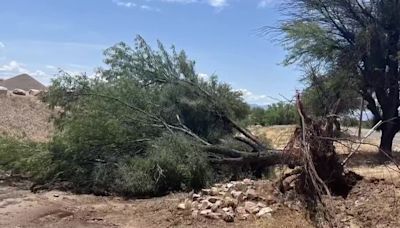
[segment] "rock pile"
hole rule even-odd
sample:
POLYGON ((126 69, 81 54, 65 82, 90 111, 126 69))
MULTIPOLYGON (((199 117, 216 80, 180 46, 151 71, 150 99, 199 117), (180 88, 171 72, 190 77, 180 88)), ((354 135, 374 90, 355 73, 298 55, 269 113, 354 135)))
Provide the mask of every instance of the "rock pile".
POLYGON ((25 91, 21 89, 14 89, 12 92, 13 94, 18 95, 25 96, 26 95, 26 91, 25 91))
POLYGON ((246 179, 242 181, 233 181, 226 184, 217 184, 209 189, 204 189, 197 193, 191 192, 188 198, 183 202, 178 205, 178 209, 183 210, 190 210, 193 217, 203 216, 210 219, 222 219, 227 222, 234 222, 235 219, 244 220, 251 218, 266 218, 271 216, 271 214, 277 206, 278 200, 275 196, 276 191, 271 184, 261 184, 250 179, 246 179))

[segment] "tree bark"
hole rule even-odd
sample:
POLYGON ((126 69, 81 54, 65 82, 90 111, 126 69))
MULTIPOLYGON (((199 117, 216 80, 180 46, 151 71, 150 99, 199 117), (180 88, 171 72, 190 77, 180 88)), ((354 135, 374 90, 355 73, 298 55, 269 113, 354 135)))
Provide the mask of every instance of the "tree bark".
POLYGON ((394 124, 390 123, 386 123, 388 124, 383 125, 381 129, 382 134, 381 135, 380 150, 381 154, 385 157, 392 157, 392 150, 393 140, 395 136, 398 131, 398 127, 394 124))

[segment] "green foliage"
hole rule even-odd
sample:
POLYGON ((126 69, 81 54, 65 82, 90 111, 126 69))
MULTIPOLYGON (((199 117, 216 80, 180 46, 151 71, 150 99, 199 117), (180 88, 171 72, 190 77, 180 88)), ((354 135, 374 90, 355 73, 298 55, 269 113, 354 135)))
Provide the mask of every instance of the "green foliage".
POLYGON ((283 102, 279 102, 274 104, 268 105, 265 109, 258 107, 252 109, 247 123, 251 125, 260 125, 265 126, 294 124, 298 123, 298 115, 295 106, 291 104, 283 102))
POLYGON ((70 181, 81 191, 101 193, 115 193, 129 195, 156 195, 175 190, 201 188, 212 180, 211 169, 197 137, 193 138, 191 134, 195 134, 204 141, 216 143, 223 137, 233 134, 233 129, 222 116, 228 116, 236 120, 240 120, 246 117, 250 109, 243 100, 240 92, 235 91, 227 84, 218 82, 214 75, 209 81, 200 78, 194 69, 194 62, 187 59, 185 52, 177 53, 173 47, 169 54, 160 43, 158 52, 153 50, 138 36, 134 49, 122 42, 105 51, 107 68, 99 70, 97 76, 90 78, 83 76, 74 76, 63 73, 53 81, 46 98, 51 107, 58 107, 64 111, 56 122, 57 131, 50 146, 53 161, 59 178, 70 181))
POLYGON ((292 20, 294 21, 283 24, 281 29, 285 33, 285 37, 283 41, 283 45, 285 49, 289 51, 284 61, 284 65, 289 65, 299 61, 304 65, 316 61, 325 61, 327 62, 333 59, 337 53, 336 50, 336 43, 333 37, 328 34, 318 23, 311 21, 292 20))
POLYGON ((204 153, 192 142, 183 136, 174 137, 167 135, 156 140, 149 151, 146 157, 139 159, 130 159, 119 164, 117 184, 117 192, 121 189, 123 194, 128 195, 158 194, 181 189, 185 190, 192 189, 199 189, 212 181, 211 167, 209 166, 204 153))
POLYGON ((319 117, 325 117, 331 114, 344 115, 360 108, 360 95, 357 90, 357 86, 352 79, 351 79, 343 72, 336 70, 323 73, 311 69, 306 75, 304 79, 308 86, 302 93, 302 100, 307 112, 319 117))
POLYGON ((51 157, 46 144, 42 143, 38 143, 19 140, 7 137, 0 137, 0 169, 4 171, 10 171, 15 174, 20 174, 31 177, 35 180, 41 180, 48 177, 47 176, 50 171, 53 167, 51 163, 51 157))
MULTIPOLYGON (((359 125, 359 119, 357 117, 351 116, 343 116, 345 117, 341 117, 341 121, 340 121, 343 126, 350 127, 358 127, 359 125)), ((372 121, 368 120, 363 120, 361 124, 361 126, 362 128, 371 129, 373 126, 374 125, 372 121)))

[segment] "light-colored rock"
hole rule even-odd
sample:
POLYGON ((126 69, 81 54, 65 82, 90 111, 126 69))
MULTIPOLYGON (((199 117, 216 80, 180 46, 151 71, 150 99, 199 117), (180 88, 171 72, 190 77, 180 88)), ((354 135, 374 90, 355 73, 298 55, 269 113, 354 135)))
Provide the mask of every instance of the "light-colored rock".
POLYGON ((191 204, 192 211, 193 210, 197 210, 198 209, 200 204, 196 201, 193 201, 191 204))
POLYGON ((193 210, 192 212, 192 216, 193 218, 197 218, 199 213, 199 210, 193 210))
POLYGON ((268 205, 272 205, 277 203, 278 201, 278 200, 275 196, 271 195, 268 195, 264 200, 268 205))
POLYGON ((350 222, 349 227, 352 228, 361 228, 361 226, 360 226, 353 220, 351 221, 350 222))
POLYGON ((221 207, 222 204, 222 201, 220 200, 216 201, 212 206, 211 209, 214 213, 215 212, 221 207))
POLYGON ((209 195, 214 196, 218 196, 219 194, 219 189, 215 187, 212 187, 210 190, 210 191, 209 195))
POLYGON ((241 191, 245 192, 248 188, 248 185, 247 185, 242 182, 237 182, 235 185, 235 190, 241 191))
POLYGON ((231 193, 231 194, 233 197, 234 198, 238 200, 238 201, 242 201, 244 197, 244 193, 241 191, 232 190, 231 193))
POLYGON ((192 198, 193 197, 193 193, 194 195, 195 193, 193 189, 192 191, 188 193, 188 198, 192 198))
POLYGON ((236 208, 238 205, 238 200, 234 199, 230 197, 226 197, 224 198, 223 207, 229 207, 236 208))
POLYGON ((236 208, 236 212, 239 214, 246 214, 247 213, 245 208, 241 206, 239 206, 236 208))
POLYGON ((257 214, 260 210, 260 209, 257 205, 256 203, 250 201, 246 201, 244 207, 247 212, 251 214, 257 214))
POLYGON ((193 194, 192 196, 192 200, 195 201, 199 199, 200 197, 201 199, 201 195, 199 194, 193 194))
POLYGON ((248 189, 245 194, 246 199, 249 200, 256 200, 258 198, 258 194, 257 194, 256 190, 252 189, 248 189))
POLYGON ((233 211, 234 210, 226 210, 228 211, 223 210, 222 215, 222 219, 226 222, 234 222, 235 215, 233 211))
POLYGON ((239 207, 236 208, 236 217, 240 220, 247 220, 250 215, 251 214, 248 214, 244 207, 239 206, 239 207))
POLYGON ((254 183, 255 182, 250 179, 244 179, 243 182, 244 184, 249 185, 253 185, 254 183))
POLYGON ((246 213, 244 214, 237 215, 237 218, 240 220, 247 220, 250 216, 251 215, 246 213))
POLYGON ((192 201, 188 199, 185 199, 184 204, 185 202, 185 207, 186 209, 190 209, 192 204, 192 201))
POLYGON ((218 219, 222 216, 221 215, 220 213, 215 213, 210 210, 202 210, 200 213, 200 215, 207 217, 206 218, 214 219, 218 219))
POLYGON ((185 203, 181 203, 178 205, 178 209, 181 210, 186 210, 186 204, 185 203))
POLYGON ((200 215, 203 215, 204 216, 208 214, 208 213, 212 213, 212 211, 208 209, 206 210, 202 210, 200 211, 200 215))
POLYGON ((219 192, 219 196, 220 196, 224 197, 228 194, 226 190, 223 190, 219 192))
POLYGON ((200 206, 201 210, 211 209, 210 208, 212 207, 212 203, 208 202, 210 201, 205 200, 203 202, 202 200, 201 207, 200 206))
POLYGON ((269 207, 265 207, 261 209, 256 215, 256 217, 260 218, 271 217, 271 213, 273 212, 272 208, 269 207))
POLYGON ((209 189, 202 189, 201 192, 203 195, 210 195, 211 190, 209 189))
POLYGON ((41 91, 39 90, 34 89, 30 89, 28 92, 29 95, 32 96, 36 96, 40 95, 41 91))
POLYGON ((21 89, 14 89, 12 92, 13 94, 18 95, 25 96, 26 95, 26 91, 25 91, 21 89))
POLYGON ((267 207, 267 205, 263 204, 265 203, 259 202, 257 204, 258 207, 263 208, 267 207))
POLYGON ((230 189, 234 187, 234 184, 232 183, 228 183, 227 185, 226 183, 226 188, 230 189))

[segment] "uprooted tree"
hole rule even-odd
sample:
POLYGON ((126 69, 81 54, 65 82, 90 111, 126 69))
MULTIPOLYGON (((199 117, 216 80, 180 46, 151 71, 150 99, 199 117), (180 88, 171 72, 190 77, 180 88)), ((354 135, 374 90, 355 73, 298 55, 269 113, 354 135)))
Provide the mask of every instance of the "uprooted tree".
POLYGON ((134 49, 121 42, 105 52, 107 68, 99 70, 97 75, 93 79, 82 75, 73 76, 62 73, 53 83, 45 99, 52 107, 60 107, 60 114, 56 119, 57 132, 50 147, 54 162, 54 174, 58 179, 71 181, 80 189, 102 192, 114 191, 124 194, 144 195, 164 193, 171 190, 199 188, 220 178, 229 178, 249 172, 261 176, 264 168, 270 163, 278 163, 279 154, 269 150, 264 143, 237 123, 246 118, 250 110, 247 104, 242 100, 241 93, 232 89, 228 84, 219 83, 214 75, 204 80, 195 71, 193 61, 188 60, 184 52, 177 53, 173 47, 170 54, 160 43, 158 51, 152 50, 141 37, 137 37, 134 49))
MULTIPOLYGON (((322 75, 330 74, 334 72, 338 75, 346 75, 347 79, 342 83, 356 85, 355 90, 368 102, 367 107, 374 117, 375 122, 384 121, 380 128, 382 134, 380 148, 383 153, 390 156, 392 151, 393 138, 400 129, 400 122, 398 109, 400 104, 399 95, 399 60, 398 56, 399 50, 400 26, 400 2, 396 0, 340 0, 336 1, 326 0, 295 0, 284 3, 286 19, 276 28, 271 29, 283 33, 283 43, 290 52, 285 63, 301 62, 302 65, 321 65, 322 75)), ((268 32, 272 31, 269 27, 268 32)))
MULTIPOLYGON (((73 183, 77 190, 104 194, 110 192, 127 195, 147 195, 162 194, 172 190, 183 190, 200 188, 211 182, 229 178, 240 178, 250 172, 256 176, 260 176, 266 167, 277 164, 301 165, 302 178, 300 180, 303 186, 313 186, 319 190, 324 185, 326 193, 332 192, 342 194, 335 189, 345 185, 343 169, 338 161, 332 142, 323 138, 332 136, 329 130, 322 130, 323 124, 313 121, 307 117, 298 98, 299 113, 303 116, 303 131, 298 131, 294 139, 302 145, 283 152, 269 149, 266 144, 236 122, 247 116, 249 108, 243 101, 240 93, 231 89, 227 84, 219 83, 215 77, 205 80, 195 73, 194 62, 188 60, 184 52, 176 53, 175 48, 170 55, 160 43, 158 52, 153 50, 138 36, 134 49, 122 43, 106 50, 106 59, 107 69, 100 69, 96 77, 62 75, 54 81, 45 99, 53 107, 59 106, 60 113, 56 120, 57 131, 50 145, 53 167, 50 176, 52 180, 63 180, 73 183), (299 141, 303 134, 305 139, 299 141)), ((307 192, 316 192, 314 188, 307 192)))

